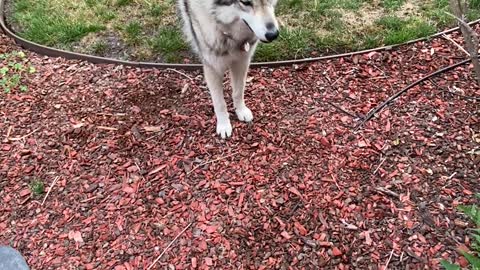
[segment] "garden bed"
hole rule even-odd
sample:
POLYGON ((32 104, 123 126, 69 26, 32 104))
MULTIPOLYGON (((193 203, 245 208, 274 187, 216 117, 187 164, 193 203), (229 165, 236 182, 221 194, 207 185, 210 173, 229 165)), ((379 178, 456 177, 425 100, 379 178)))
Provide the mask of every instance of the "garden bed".
MULTIPOLYGON (((379 269, 387 264, 390 269, 439 269, 439 260, 444 258, 466 264, 454 249, 467 243, 468 219, 455 210, 456 205, 473 203, 475 193, 479 192, 480 92, 469 66, 463 66, 427 81, 407 92, 356 133, 352 131, 356 120, 402 87, 427 74, 466 58, 455 46, 442 37, 393 50, 276 69, 254 69, 249 74, 246 99, 256 118, 252 126, 235 121, 233 138, 224 142, 215 135, 215 121, 209 95, 199 72, 180 72, 97 64, 45 57, 22 50, 1 34, 0 54, 24 53, 26 58, 3 58, 1 66, 17 61, 35 68, 35 72, 22 74, 21 83, 28 89, 13 89, 0 97, 0 201, 0 244, 12 245, 23 254, 32 269, 145 269, 172 243, 153 269, 284 269, 293 268, 344 269, 379 269)), ((462 44, 457 32, 451 37, 462 44)))

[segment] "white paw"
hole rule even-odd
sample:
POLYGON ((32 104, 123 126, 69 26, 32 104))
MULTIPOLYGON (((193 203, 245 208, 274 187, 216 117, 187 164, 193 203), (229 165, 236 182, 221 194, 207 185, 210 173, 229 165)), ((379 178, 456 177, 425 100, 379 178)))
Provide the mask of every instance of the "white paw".
POLYGON ((217 125, 216 129, 217 135, 219 135, 224 139, 227 137, 231 137, 232 133, 232 126, 230 122, 231 121, 225 121, 223 122, 218 122, 217 125))
POLYGON ((247 122, 251 122, 253 119, 253 115, 251 111, 248 107, 244 106, 243 106, 238 109, 236 109, 236 114, 239 120, 242 121, 247 122))

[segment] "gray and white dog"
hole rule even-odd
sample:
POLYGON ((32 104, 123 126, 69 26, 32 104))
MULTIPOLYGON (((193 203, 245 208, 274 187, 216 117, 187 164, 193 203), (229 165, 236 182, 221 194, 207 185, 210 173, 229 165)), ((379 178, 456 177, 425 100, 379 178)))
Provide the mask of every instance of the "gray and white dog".
POLYGON ((250 63, 259 41, 267 43, 276 39, 279 35, 279 26, 275 14, 275 8, 278 0, 177 0, 178 8, 184 34, 193 51, 200 59, 203 65, 204 78, 209 89, 217 121, 216 132, 223 138, 230 137, 232 133, 232 127, 229 117, 223 91, 223 80, 226 70, 230 71, 231 84, 233 91, 232 96, 236 114, 240 121, 251 122, 253 118, 252 112, 246 105, 244 99, 245 82, 250 63))

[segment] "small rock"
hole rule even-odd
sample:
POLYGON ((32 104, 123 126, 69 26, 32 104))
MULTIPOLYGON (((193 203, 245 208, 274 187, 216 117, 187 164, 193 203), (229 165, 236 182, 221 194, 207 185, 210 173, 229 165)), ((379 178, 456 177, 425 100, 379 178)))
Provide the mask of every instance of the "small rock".
POLYGON ((29 270, 29 268, 25 260, 21 254, 16 250, 10 247, 5 246, 1 246, 0 249, 0 270, 14 270, 29 270))
POLYGON ((172 188, 173 187, 178 191, 183 191, 184 187, 183 185, 179 184, 172 184, 172 188))
POLYGON ((283 198, 282 197, 278 197, 280 198, 276 199, 276 203, 280 204, 284 204, 285 202, 283 198))
POLYGON ((317 243, 313 240, 305 237, 303 237, 300 239, 304 242, 303 243, 313 248, 316 248, 317 247, 317 243))

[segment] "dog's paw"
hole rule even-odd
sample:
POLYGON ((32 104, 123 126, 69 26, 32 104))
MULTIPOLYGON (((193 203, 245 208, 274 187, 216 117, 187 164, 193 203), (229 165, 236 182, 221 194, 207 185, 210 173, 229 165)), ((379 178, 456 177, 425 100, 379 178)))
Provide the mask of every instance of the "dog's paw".
POLYGON ((251 111, 248 107, 244 106, 237 109, 236 110, 236 114, 239 120, 245 122, 251 122, 253 119, 253 115, 251 111))
POLYGON ((217 135, 220 135, 222 139, 224 139, 228 137, 231 137, 232 133, 232 126, 229 120, 225 122, 221 122, 217 123, 216 131, 217 135))

